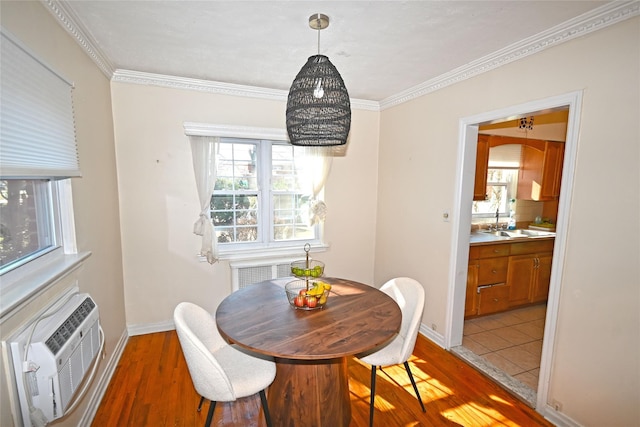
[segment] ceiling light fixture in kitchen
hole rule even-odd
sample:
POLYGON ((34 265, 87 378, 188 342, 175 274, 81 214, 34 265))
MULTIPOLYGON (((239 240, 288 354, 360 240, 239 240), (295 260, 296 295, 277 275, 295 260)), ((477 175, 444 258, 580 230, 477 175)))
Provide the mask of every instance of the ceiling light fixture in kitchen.
POLYGON ((328 27, 330 19, 326 15, 318 13, 309 17, 309 26, 318 31, 318 54, 311 56, 294 79, 289 92, 286 110, 286 124, 290 142, 294 145, 307 146, 333 146, 346 144, 351 122, 350 100, 344 81, 334 65, 330 62, 328 57, 320 54, 320 31, 328 27))
POLYGON ((527 119, 526 117, 520 118, 519 127, 521 129, 529 130, 533 130, 533 128, 534 116, 531 116, 527 119))

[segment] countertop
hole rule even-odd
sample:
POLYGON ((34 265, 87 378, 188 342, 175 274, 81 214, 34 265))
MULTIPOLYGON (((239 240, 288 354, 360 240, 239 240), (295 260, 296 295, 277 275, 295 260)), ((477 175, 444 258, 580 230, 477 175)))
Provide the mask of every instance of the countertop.
POLYGON ((555 233, 549 233, 549 235, 541 236, 520 236, 516 237, 500 236, 487 232, 478 231, 470 233, 470 246, 474 246, 489 245, 499 243, 505 243, 522 242, 544 240, 555 239, 555 233))

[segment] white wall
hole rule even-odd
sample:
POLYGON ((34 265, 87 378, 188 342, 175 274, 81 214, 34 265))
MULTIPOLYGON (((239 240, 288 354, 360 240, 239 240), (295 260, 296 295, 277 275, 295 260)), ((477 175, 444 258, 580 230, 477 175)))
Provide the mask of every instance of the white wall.
POLYGON ((425 284, 427 300, 423 323, 443 333, 448 320, 446 316, 453 231, 451 224, 442 221, 441 212, 454 204, 459 119, 523 103, 580 90, 584 92, 574 183, 571 196, 569 226, 564 260, 554 358, 549 389, 549 401, 561 402, 563 415, 585 426, 627 426, 640 424, 640 364, 640 248, 640 177, 639 173, 640 147, 640 17, 627 21, 566 43, 382 112, 381 117, 375 281, 380 282, 395 275, 411 275, 425 284))
MULTIPOLYGON (((58 283, 11 318, 2 320, 2 336, 3 340, 36 312, 50 303, 63 290, 73 285, 73 280, 77 279, 80 291, 90 293, 99 307, 106 341, 105 348, 107 357, 101 361, 98 376, 102 375, 114 355, 114 350, 125 332, 125 321, 120 230, 115 164, 115 155, 109 81, 80 47, 57 22, 41 3, 33 1, 13 2, 1 1, 0 6, 1 22, 3 26, 55 69, 75 84, 73 95, 77 138, 82 178, 73 178, 72 183, 78 251, 91 251, 92 255, 79 272, 58 283)), ((0 426, 14 425, 9 404, 7 378, 3 363, 0 387, 0 426)), ((87 407, 89 398, 85 398, 77 410, 57 425, 75 426, 87 407)))
MULTIPOLYGON (((200 210, 195 186, 189 141, 184 133, 183 122, 190 122, 275 128, 285 128, 285 102, 243 98, 192 91, 125 83, 113 83, 112 87, 120 201, 127 318, 127 323, 133 330, 149 324, 161 328, 170 324, 174 307, 181 301, 197 302, 213 313, 221 300, 231 292, 230 269, 227 261, 210 265, 195 258, 200 246, 200 238, 191 232, 200 210)), ((375 227, 376 187, 370 183, 377 181, 378 112, 354 110, 347 156, 335 158, 326 188, 327 218, 325 228, 330 250, 314 256, 326 263, 326 274, 373 284, 373 251, 375 227)), ((300 257, 304 256, 303 245, 300 245, 300 257)))

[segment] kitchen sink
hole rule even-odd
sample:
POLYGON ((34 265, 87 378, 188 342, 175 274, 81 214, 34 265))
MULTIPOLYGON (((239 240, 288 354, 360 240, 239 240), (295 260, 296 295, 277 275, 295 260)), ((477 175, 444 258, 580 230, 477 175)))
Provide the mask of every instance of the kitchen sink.
POLYGON ((482 231, 482 233, 492 235, 498 237, 523 238, 532 238, 549 237, 553 237, 557 234, 554 232, 540 231, 536 230, 522 229, 516 229, 514 230, 498 230, 496 231, 492 230, 482 231))
POLYGON ((482 231, 482 233, 499 237, 512 237, 509 233, 508 231, 492 231, 486 230, 488 231, 482 231))

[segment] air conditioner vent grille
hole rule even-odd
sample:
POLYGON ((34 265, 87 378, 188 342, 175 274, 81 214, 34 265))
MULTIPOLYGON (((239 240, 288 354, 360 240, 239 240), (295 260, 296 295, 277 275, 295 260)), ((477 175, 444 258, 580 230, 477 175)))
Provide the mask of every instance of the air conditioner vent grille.
POLYGON ((87 297, 80 305, 46 341, 46 345, 55 356, 80 325, 89 315, 91 311, 95 308, 95 304, 91 298, 87 297))

